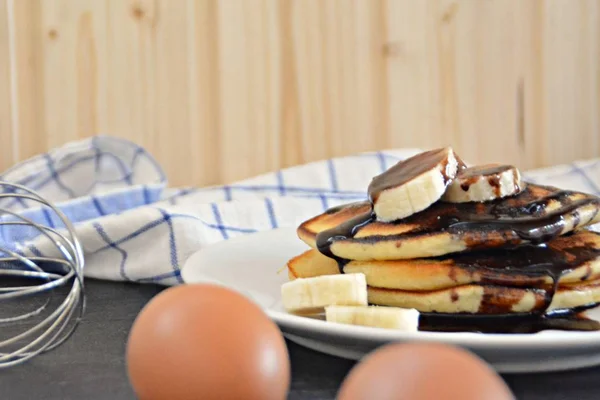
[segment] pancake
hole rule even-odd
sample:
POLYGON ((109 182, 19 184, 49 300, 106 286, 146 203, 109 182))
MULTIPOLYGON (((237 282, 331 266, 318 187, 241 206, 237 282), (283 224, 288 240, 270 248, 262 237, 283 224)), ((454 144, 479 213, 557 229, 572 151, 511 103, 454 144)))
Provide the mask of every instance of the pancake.
MULTIPOLYGON (((544 246, 522 245, 512 249, 497 249, 468 253, 462 253, 427 259, 375 261, 350 261, 343 267, 344 273, 364 273, 368 284, 374 287, 415 291, 430 291, 477 283, 522 287, 535 287, 553 284, 553 279, 544 268, 554 270, 559 276, 559 284, 583 282, 600 278, 600 234, 586 230, 580 230, 575 233, 555 238, 544 246)), ((289 276, 294 278, 298 277, 303 278, 339 273, 338 262, 312 249, 288 261, 289 276)))
POLYGON ((569 309, 591 306, 600 303, 600 279, 576 284, 566 284, 555 292, 550 306, 546 309, 546 291, 541 289, 509 287, 473 284, 433 291, 420 292, 368 287, 368 300, 370 304, 385 306, 393 306, 407 308, 414 308, 422 312, 451 313, 467 313, 484 315, 539 312, 569 309))
POLYGON ((301 224, 296 232, 302 241, 334 258, 362 261, 375 260, 397 260, 434 257, 466 251, 497 248, 517 245, 530 242, 535 243, 544 242, 587 225, 600 222, 600 198, 588 194, 528 183, 521 193, 515 196, 484 203, 455 203, 437 202, 427 209, 404 219, 390 223, 375 221, 369 202, 358 202, 332 209, 301 224))
POLYGON ((311 249, 289 260, 287 264, 288 271, 288 275, 291 279, 302 278, 308 278, 326 275, 340 274, 340 272, 337 261, 323 255, 317 250, 311 249))
MULTIPOLYGON (((583 282, 562 282, 554 294, 550 305, 546 310, 546 301, 551 285, 537 288, 500 286, 477 284, 468 284, 437 290, 417 291, 383 288, 368 286, 368 300, 370 304, 384 306, 393 306, 407 308, 414 308, 422 312, 451 313, 469 313, 486 315, 497 314, 524 313, 539 311, 561 310, 594 305, 600 302, 600 277, 593 280, 587 280, 583 282)), ((294 274, 298 270, 288 269, 288 275, 290 280, 301 277, 294 274)), ((331 272, 339 273, 337 269, 331 272)))

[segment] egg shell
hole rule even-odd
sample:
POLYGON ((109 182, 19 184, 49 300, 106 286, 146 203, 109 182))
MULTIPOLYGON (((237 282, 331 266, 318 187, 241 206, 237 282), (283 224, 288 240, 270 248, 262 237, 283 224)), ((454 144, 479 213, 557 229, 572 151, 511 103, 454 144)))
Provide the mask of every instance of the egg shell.
POLYGON ((452 346, 434 343, 408 343, 386 345, 368 355, 352 369, 344 381, 338 393, 338 400, 432 400, 514 400, 512 393, 501 377, 482 360, 466 350, 452 346))
POLYGON ((236 292, 216 285, 194 284, 172 287, 155 296, 138 315, 131 329, 127 346, 127 368, 130 382, 140 400, 169 399, 240 400, 281 400, 286 398, 290 382, 290 363, 286 345, 280 330, 263 312, 259 307, 236 292))

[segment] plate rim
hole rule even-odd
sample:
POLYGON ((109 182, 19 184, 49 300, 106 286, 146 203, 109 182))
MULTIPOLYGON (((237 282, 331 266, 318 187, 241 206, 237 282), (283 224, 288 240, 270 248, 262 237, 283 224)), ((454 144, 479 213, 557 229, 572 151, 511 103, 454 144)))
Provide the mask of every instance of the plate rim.
MULTIPOLYGON (((594 332, 587 332, 583 331, 563 333, 565 337, 557 337, 553 334, 528 333, 510 334, 501 334, 458 332, 430 332, 418 331, 414 332, 359 326, 328 322, 322 320, 304 317, 260 306, 266 315, 276 323, 293 329, 310 331, 331 336, 339 336, 345 339, 355 339, 375 342, 414 341, 441 342, 475 348, 486 348, 494 346, 517 349, 524 348, 531 350, 542 349, 550 346, 566 349, 600 346, 600 331, 594 332)), ((295 234, 296 229, 292 226, 285 226, 241 235, 209 245, 200 249, 189 256, 181 270, 181 275, 185 284, 202 283, 203 281, 195 279, 191 282, 186 278, 191 270, 195 259, 207 253, 248 241, 252 242, 264 235, 274 235, 279 238, 287 238, 293 233, 295 238, 300 241, 295 234)), ((239 292, 239 290, 223 282, 218 282, 223 285, 239 292)), ((206 279, 206 283, 217 283, 213 280, 206 279)), ((247 296, 244 292, 240 294, 247 296)))

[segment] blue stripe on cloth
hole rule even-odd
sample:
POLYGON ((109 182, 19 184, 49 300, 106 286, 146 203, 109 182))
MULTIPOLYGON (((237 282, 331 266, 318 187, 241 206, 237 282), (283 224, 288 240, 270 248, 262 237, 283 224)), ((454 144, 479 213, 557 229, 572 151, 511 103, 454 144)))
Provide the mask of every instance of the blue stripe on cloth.
MULTIPOLYGON (((159 226, 164 223, 164 220, 161 218, 146 224, 140 228, 118 240, 113 241, 112 244, 118 245, 128 241, 134 238, 139 236, 157 226, 159 226)), ((107 249, 110 245, 104 247, 97 250, 99 252, 107 249)))
POLYGON ((28 247, 29 251, 35 256, 38 257, 42 257, 43 255, 41 251, 34 245, 33 244, 29 244, 28 247))
MULTIPOLYGON (((42 174, 42 179, 36 182, 41 177, 38 175, 31 175, 17 181, 16 183, 28 186, 30 189, 38 191, 53 181, 72 198, 75 197, 74 192, 63 183, 59 176, 64 172, 76 167, 80 164, 87 162, 99 163, 98 157, 111 159, 118 167, 122 176, 114 179, 99 181, 97 183, 114 183, 124 181, 129 184, 133 184, 132 177, 132 171, 129 170, 121 159, 112 153, 102 152, 98 156, 98 147, 94 145, 95 154, 77 158, 67 163, 62 164, 58 169, 54 164, 54 161, 48 153, 41 156, 46 162, 50 175, 46 177, 42 174)), ((153 158, 149 155, 139 146, 135 146, 138 150, 139 154, 144 154, 153 165, 160 176, 160 181, 165 182, 165 177, 164 173, 153 158)), ((14 207, 15 204, 19 204, 24 208, 28 208, 22 199, 16 198, 6 208, 14 207)), ((34 164, 40 159, 36 159, 29 161, 25 161, 18 166, 21 167, 30 163, 34 164)), ((129 143, 126 141, 119 141, 123 143, 129 143)))
MULTIPOLYGON (((340 195, 355 195, 362 194, 365 192, 357 191, 348 191, 314 188, 288 186, 284 187, 286 192, 313 194, 326 194, 328 193, 340 195)), ((269 191, 280 192, 279 186, 267 185, 243 185, 240 184, 236 185, 230 185, 227 190, 233 191, 237 190, 255 192, 264 192, 269 191)), ((223 188, 218 188, 210 187, 208 188, 203 188, 198 190, 198 192, 202 192, 218 190, 222 190, 223 188)))
POLYGON ((0 226, 0 235, 2 242, 1 242, 2 244, 7 242, 5 228, 6 230, 6 225, 2 224, 0 226))
POLYGON ((50 228, 54 228, 56 227, 53 220, 51 215, 49 211, 46 207, 42 207, 41 209, 44 216, 47 222, 47 224, 50 228))
MULTIPOLYGON (((328 189, 318 189, 302 188, 287 186, 285 189, 286 194, 291 194, 295 196, 319 198, 323 194, 329 196, 337 196, 337 198, 354 198, 358 196, 365 196, 367 192, 352 191, 348 190, 332 191, 328 189)), ((266 195, 266 192, 272 191, 279 194, 280 190, 278 186, 271 186, 267 185, 263 186, 232 186, 234 185, 226 187, 230 193, 227 200, 232 200, 231 192, 237 191, 252 192, 256 192, 260 194, 266 195)), ((223 190, 224 188, 213 188, 206 188, 198 189, 197 192, 211 192, 217 190, 223 190)), ((175 197, 181 197, 181 193, 178 193, 175 197)))
POLYGON ((181 275, 181 271, 179 270, 177 271, 173 271, 154 276, 143 278, 139 278, 138 281, 142 283, 154 283, 162 281, 167 279, 174 278, 178 278, 178 280, 182 280, 181 275))
POLYGON ((280 170, 279 169, 276 173, 276 177, 280 195, 285 195, 286 191, 286 190, 283 177, 283 172, 280 170))
MULTIPOLYGON (((111 138, 110 140, 114 142, 119 142, 119 146, 127 146, 136 149, 130 162, 131 168, 128 168, 123 160, 110 152, 99 151, 103 144, 98 143, 105 138, 98 136, 92 137, 92 146, 100 157, 98 158, 109 157, 113 159, 121 172, 121 176, 115 180, 103 181, 108 182, 124 181, 129 185, 133 184, 132 174, 133 176, 133 168, 135 165, 139 154, 147 154, 143 148, 129 141, 117 138, 111 138)), ((158 169, 162 176, 162 170, 158 168, 158 169)), ((148 154, 147 158, 151 158, 148 154)), ((100 163, 100 158, 97 163, 100 163)))
MULTIPOLYGON (((0 221, 3 227, 4 239, 4 243, 0 244, 12 249, 16 247, 20 243, 22 243, 32 239, 35 237, 40 235, 40 230, 39 230, 33 226, 27 225, 23 225, 28 222, 12 215, 7 215, 0 219, 0 221)), ((40 217, 42 215, 38 214, 34 218, 28 217, 27 219, 31 220, 35 223, 40 224, 44 224, 40 217)))
POLYGON ((92 225, 98 234, 108 245, 108 247, 112 248, 116 250, 120 253, 122 258, 121 260, 120 267, 119 271, 122 278, 127 281, 132 281, 127 275, 125 271, 125 264, 127 260, 128 256, 127 252, 120 248, 118 246, 116 243, 112 242, 104 230, 104 229, 99 223, 95 222, 92 225))
POLYGON ((144 154, 144 152, 143 148, 139 147, 135 152, 131 161, 131 170, 130 175, 133 176, 135 169, 135 167, 138 161, 139 156, 142 154, 144 154))
POLYGON ((190 219, 195 220, 210 228, 215 229, 223 229, 227 231, 242 233, 253 233, 257 232, 257 229, 251 228, 232 227, 221 224, 222 225, 216 224, 211 224, 206 222, 200 218, 192 215, 183 214, 175 213, 170 213, 171 217, 174 218, 190 219))
POLYGON ((15 197, 15 199, 23 209, 29 208, 28 207, 28 206, 24 199, 20 197, 15 197))
POLYGON ((123 160, 113 154, 104 152, 100 154, 104 155, 102 156, 109 156, 113 158, 120 170, 122 176, 118 179, 123 180, 128 184, 130 185, 133 183, 132 176, 132 172, 126 165, 123 160))
MULTIPOLYGON (((95 147, 95 155, 92 157, 86 157, 75 160, 70 166, 69 170, 76 164, 90 160, 90 158, 94 158, 94 167, 96 176, 92 188, 96 186, 99 183, 110 183, 121 182, 123 181, 130 185, 134 183, 131 178, 132 173, 131 172, 123 160, 114 154, 107 152, 103 152, 99 149, 95 147), (102 161, 106 158, 111 159, 120 171, 120 175, 112 179, 99 180, 98 175, 102 161)), ((66 168, 61 168, 60 172, 64 172, 66 168)))
POLYGON ((347 195, 325 194, 301 194, 295 195, 295 197, 304 198, 318 198, 325 197, 330 200, 346 200, 350 201, 355 200, 364 200, 368 199, 367 193, 362 193, 355 195, 347 195))
POLYGON ((225 198, 226 201, 231 201, 232 199, 232 194, 231 187, 227 185, 226 185, 221 188, 224 190, 225 198))
POLYGON ((94 148, 94 171, 97 176, 100 170, 100 150, 97 146, 97 137, 92 137, 92 145, 94 148))
MULTIPOLYGON (((24 186, 30 186, 27 184, 33 180, 39 177, 38 176, 37 174, 33 174, 13 182, 15 183, 24 186)), ((18 165, 18 167, 23 168, 25 165, 32 164, 36 163, 38 161, 36 159, 32 159, 34 160, 24 161, 18 165)), ((12 168, 4 172, 4 174, 0 175, 0 181, 10 181, 5 176, 9 174, 10 173, 12 168)))
POLYGON ((120 176, 113 178, 115 179, 110 179, 99 181, 97 182, 104 183, 109 183, 125 181, 127 183, 131 185, 133 183, 131 177, 131 172, 122 159, 111 153, 105 152, 99 152, 99 158, 98 163, 101 163, 102 158, 109 158, 115 162, 120 171, 120 176))
POLYGON ((600 194, 600 188, 587 174, 583 169, 579 167, 575 164, 572 164, 572 168, 573 168, 572 172, 574 172, 583 178, 589 186, 594 193, 592 193, 596 195, 600 194))
MULTIPOLYGON (((22 209, 28 208, 27 202, 23 198, 16 196, 18 197, 11 197, 1 199, 6 201, 7 204, 8 202, 8 206, 3 207, 10 208, 18 203, 22 209), (8 200, 13 200, 9 202, 8 200)), ((0 182, 0 194, 13 194, 17 193, 24 194, 21 190, 13 187, 2 185, 0 182)), ((4 201, 1 202, 4 203, 4 201)))
POLYGON ((187 195, 195 192, 197 190, 189 188, 184 188, 186 189, 178 189, 173 192, 165 199, 172 205, 176 205, 178 201, 181 197, 185 197, 187 195))
POLYGON ((135 166, 136 162, 137 162, 138 158, 140 155, 145 153, 144 149, 142 147, 138 147, 135 151, 132 160, 132 166, 135 166))
POLYGON ((378 152, 376 153, 379 160, 380 168, 382 173, 386 171, 387 169, 387 165, 386 161, 385 156, 382 152, 378 152))
POLYGON ((146 204, 147 205, 152 203, 152 201, 151 201, 148 187, 145 184, 143 187, 143 192, 144 204, 146 204))
MULTIPOLYGON (((67 164, 56 170, 56 174, 61 174, 66 171, 74 167, 79 164, 92 160, 95 156, 87 156, 75 160, 67 164)), ((33 185, 26 185, 34 190, 39 190, 45 186, 49 183, 53 181, 53 176, 51 175, 41 181, 36 183, 33 185)), ((37 178, 37 176, 34 176, 33 179, 37 178)), ((31 179, 24 179, 27 180, 33 180, 31 179)), ((22 182, 17 182, 20 183, 22 182)))
MULTIPOLYGON (((75 160, 63 166, 55 171, 56 174, 61 174, 67 170, 77 165, 94 159, 94 156, 87 156, 75 160)), ((38 191, 44 187, 49 183, 55 180, 53 175, 51 172, 50 176, 32 185, 27 184, 28 188, 33 190, 38 191)), ((39 176, 35 175, 17 182, 18 184, 25 185, 26 180, 28 184, 32 180, 34 180, 39 176)), ((5 207, 12 208, 19 201, 16 199, 5 207)), ((48 164, 49 155, 47 154, 43 157, 46 159, 46 163, 48 164)))
MULTIPOLYGON (((174 231, 173 226, 170 215, 164 209, 159 209, 163 216, 164 220, 167 224, 169 229, 169 239, 170 249, 171 265, 174 271, 180 271, 179 263, 177 253, 177 249, 174 231)), ((177 276, 179 282, 183 284, 183 280, 179 273, 177 276)))
POLYGON ((264 198, 267 211, 272 228, 277 228, 278 224, 276 218, 273 205, 272 200, 268 198, 264 198))
POLYGON ((334 163, 332 159, 328 159, 327 162, 328 170, 332 191, 337 191, 338 189, 338 185, 336 173, 334 163))
POLYGON ((329 208, 328 203, 328 198, 324 195, 320 195, 321 203, 322 201, 323 210, 325 211, 329 208))
POLYGON ((130 142, 123 140, 123 142, 137 149, 132 160, 132 170, 135 170, 136 165, 138 161, 139 155, 142 154, 146 156, 146 160, 150 162, 158 173, 160 177, 160 181, 164 182, 166 179, 166 177, 163 170, 154 158, 150 155, 147 152, 144 148, 136 145, 130 142))
POLYGON ((92 196, 91 199, 94 206, 98 212, 100 217, 106 215, 98 199, 94 196, 92 196))
POLYGON ((222 218, 220 212, 216 203, 211 203, 211 207, 215 221, 217 225, 217 229, 219 229, 224 239, 228 239, 230 237, 229 236, 228 232, 224 229, 223 224, 222 218))
POLYGON ((76 197, 76 196, 72 189, 68 187, 62 182, 60 177, 58 173, 55 169, 54 162, 50 156, 49 154, 45 154, 45 157, 47 162, 47 166, 50 172, 52 178, 60 188, 66 192, 72 198, 76 197))
POLYGON ((226 231, 236 232, 241 233, 253 233, 257 232, 257 229, 247 228, 229 227, 231 226, 221 225, 219 226, 207 223, 206 224, 203 220, 202 222, 208 227, 214 229, 223 229, 226 231))

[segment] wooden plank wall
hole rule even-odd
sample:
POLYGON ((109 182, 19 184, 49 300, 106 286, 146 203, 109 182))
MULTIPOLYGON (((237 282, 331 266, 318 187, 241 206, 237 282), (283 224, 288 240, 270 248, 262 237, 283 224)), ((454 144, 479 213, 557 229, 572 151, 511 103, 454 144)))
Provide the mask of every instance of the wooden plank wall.
POLYGON ((0 168, 65 142, 99 133, 123 136, 146 146, 166 168, 173 184, 210 184, 243 178, 275 168, 352 152, 406 146, 428 147, 452 144, 468 161, 508 161, 526 169, 600 155, 600 1, 594 0, 376 0, 0 0, 0 168))

